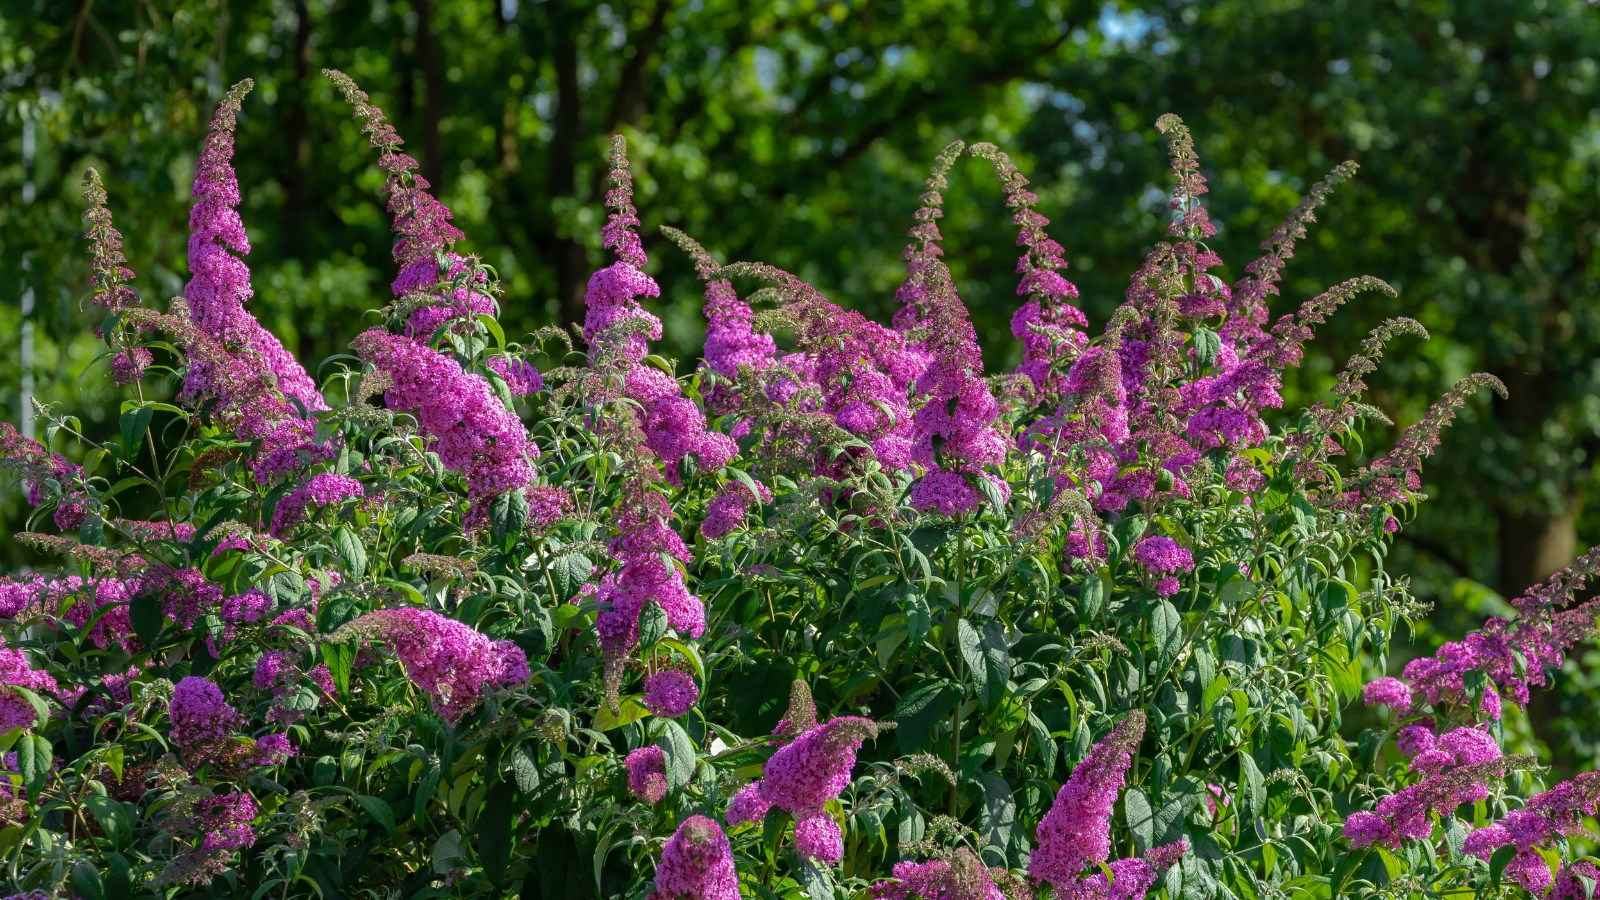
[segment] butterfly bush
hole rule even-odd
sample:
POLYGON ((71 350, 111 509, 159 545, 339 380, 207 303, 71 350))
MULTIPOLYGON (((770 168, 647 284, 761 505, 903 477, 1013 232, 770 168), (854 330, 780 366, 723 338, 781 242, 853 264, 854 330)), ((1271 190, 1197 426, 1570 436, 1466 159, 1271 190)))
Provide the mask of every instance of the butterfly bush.
POLYGON ((1428 896, 1591 897, 1599 870, 1584 854, 1600 791, 1593 773, 1555 774, 1515 751, 1515 714, 1580 658, 1600 607, 1583 595, 1600 562, 1591 551, 1479 628, 1407 661, 1391 657, 1394 634, 1427 613, 1387 565, 1388 549, 1424 497, 1426 460, 1492 377, 1464 378, 1385 450, 1372 451, 1365 381, 1397 340, 1427 335, 1405 317, 1379 324, 1310 409, 1284 409, 1284 378, 1320 325, 1357 293, 1395 294, 1377 278, 1354 278, 1295 304, 1282 301, 1284 269, 1349 163, 1317 183, 1231 284, 1213 246, 1203 165, 1181 120, 1156 120, 1173 159, 1170 221, 1106 321, 1092 325, 1022 166, 994 144, 951 142, 933 162, 912 221, 890 323, 844 309, 794 273, 754 260, 725 260, 678 229, 649 227, 632 189, 663 150, 611 141, 604 194, 574 222, 600 221, 582 328, 506 335, 496 271, 478 259, 377 103, 341 72, 327 72, 366 139, 395 236, 391 290, 338 358, 306 366, 252 316, 246 198, 231 161, 249 81, 223 94, 198 151, 184 295, 146 304, 98 172, 84 176, 89 287, 107 349, 83 378, 122 393, 115 438, 98 442, 66 411, 39 406, 43 442, 0 423, 0 466, 34 510, 19 543, 60 564, 0 578, 0 853, 15 897, 457 897, 958 900, 1428 896), (990 189, 997 178, 1016 239, 1015 360, 979 343, 938 229, 951 191, 990 189), (706 344, 699 360, 664 359, 656 265, 681 249, 703 284, 706 344))

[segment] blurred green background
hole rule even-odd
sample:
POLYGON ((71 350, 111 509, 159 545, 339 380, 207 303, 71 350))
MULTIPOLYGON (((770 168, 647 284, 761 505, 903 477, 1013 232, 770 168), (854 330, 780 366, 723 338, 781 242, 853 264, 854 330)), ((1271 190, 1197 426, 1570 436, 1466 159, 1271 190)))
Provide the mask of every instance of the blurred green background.
MULTIPOLYGON (((1409 423, 1458 376, 1487 369, 1508 383, 1510 399, 1469 406, 1424 474, 1431 499, 1403 533, 1394 559, 1437 610, 1409 653, 1460 635, 1600 537, 1595 460, 1600 444, 1600 311, 1595 254, 1600 222, 1600 10, 1582 0, 1213 0, 1206 2, 643 0, 605 3, 547 0, 0 0, 0 404, 17 422, 22 385, 81 414, 89 428, 112 429, 119 395, 100 368, 79 375, 96 353, 79 216, 82 168, 100 167, 147 303, 182 292, 189 184, 206 122, 222 89, 243 76, 257 81, 241 115, 237 154, 259 317, 309 363, 341 351, 388 296, 390 235, 374 158, 320 68, 343 68, 386 110, 467 235, 466 245, 500 270, 508 333, 581 318, 583 282, 598 263, 606 135, 628 134, 669 352, 691 367, 704 330, 689 260, 657 236, 661 223, 686 229, 722 259, 761 259, 796 271, 840 302, 886 317, 902 270, 899 256, 928 162, 949 140, 993 141, 1031 176, 1096 325, 1121 301, 1127 278, 1164 228, 1167 162, 1152 123, 1172 110, 1192 126, 1213 191, 1208 198, 1232 280, 1304 189, 1344 158, 1362 164, 1356 182, 1338 190, 1288 271, 1277 313, 1354 274, 1376 274, 1401 290, 1395 301, 1370 292, 1321 331, 1289 387, 1290 410, 1315 399, 1367 330, 1393 314, 1422 320, 1434 339, 1391 347, 1371 398, 1399 424, 1409 423)), ((946 246, 993 368, 1013 365, 1014 233, 985 163, 962 161, 947 193, 946 246)), ((1592 650, 1511 723, 1563 770, 1591 768, 1600 746, 1600 681, 1592 650)), ((42 564, 10 540, 29 512, 9 483, 0 499, 0 571, 42 564)), ((1394 436, 1373 431, 1368 446, 1381 451, 1394 436)))

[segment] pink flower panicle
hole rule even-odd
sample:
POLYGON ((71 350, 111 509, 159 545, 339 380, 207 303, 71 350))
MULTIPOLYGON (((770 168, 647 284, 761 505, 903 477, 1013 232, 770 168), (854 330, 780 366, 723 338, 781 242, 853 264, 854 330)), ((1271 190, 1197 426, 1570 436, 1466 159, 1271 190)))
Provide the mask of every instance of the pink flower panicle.
POLYGON ((1195 566, 1191 552, 1168 536, 1146 536, 1136 543, 1130 557, 1150 573, 1163 576, 1155 581, 1156 592, 1162 596, 1169 596, 1178 592, 1181 586, 1175 574, 1191 572, 1195 566))
MULTIPOLYGON (((90 242, 91 262, 91 291, 95 303, 114 313, 139 306, 139 294, 128 284, 136 275, 126 264, 121 233, 114 227, 112 214, 107 205, 108 198, 98 170, 91 167, 86 169, 83 181, 84 197, 89 203, 84 215, 90 224, 84 236, 90 242)), ((114 384, 123 386, 139 380, 153 360, 152 351, 143 347, 126 346, 136 333, 119 327, 119 333, 105 336, 97 326, 96 333, 106 339, 114 353, 111 363, 114 384)))
POLYGON ((995 885, 988 870, 971 850, 963 847, 951 854, 949 859, 935 859, 919 863, 904 861, 895 864, 892 870, 892 880, 880 881, 869 890, 871 900, 993 900, 1005 900, 1005 895, 995 885))
POLYGON ((772 494, 764 484, 755 481, 756 493, 752 494, 748 485, 739 480, 729 480, 707 506, 706 516, 700 527, 701 534, 708 540, 717 540, 742 527, 752 506, 771 502, 772 494))
POLYGON ((522 359, 503 355, 490 357, 486 365, 506 384, 509 392, 515 396, 525 396, 537 393, 544 388, 543 377, 534 366, 522 359))
POLYGON ((83 469, 59 454, 51 452, 39 441, 23 436, 8 422, 0 422, 0 468, 16 474, 28 490, 28 501, 31 506, 40 506, 48 502, 59 501, 58 511, 64 506, 77 506, 75 500, 83 498, 83 469))
POLYGON ((320 509, 347 499, 364 497, 364 491, 359 481, 351 477, 324 471, 312 476, 307 482, 297 487, 279 501, 274 511, 270 532, 277 537, 284 537, 289 529, 307 519, 306 512, 312 508, 320 509))
POLYGON ((1110 827, 1114 804, 1132 761, 1132 753, 1144 735, 1145 715, 1136 709, 1120 721, 1106 738, 1094 746, 1086 758, 1075 768, 1037 829, 1037 845, 1031 857, 1029 874, 1032 881, 1048 883, 1059 891, 1074 889, 1086 868, 1107 862, 1111 850, 1110 827))
POLYGON ((831 863, 838 862, 842 853, 842 834, 837 823, 824 809, 827 802, 836 797, 849 785, 857 751, 867 739, 875 737, 878 730, 876 723, 866 718, 845 715, 803 732, 792 742, 780 748, 765 764, 760 790, 764 801, 792 813, 796 821, 795 845, 802 854, 831 863))
POLYGON ((476 518, 486 516, 487 501, 530 484, 535 476, 531 460, 539 458, 538 446, 529 439, 520 419, 501 402, 481 375, 465 372, 456 360, 415 340, 373 328, 359 336, 352 344, 360 357, 388 375, 391 383, 384 396, 389 408, 414 412, 420 432, 430 439, 444 466, 464 476, 476 518))
POLYGON ((716 823, 700 814, 686 818, 664 847, 654 880, 655 894, 665 900, 740 900, 739 881, 728 839, 716 823))
MULTIPOLYGON (((1509 877, 1537 896, 1551 887, 1552 877, 1538 848, 1550 848, 1562 836, 1571 836, 1581 831, 1583 817, 1600 813, 1600 773, 1585 772, 1529 799, 1521 809, 1512 810, 1497 822, 1478 828, 1468 835, 1464 848, 1466 852, 1487 860, 1502 846, 1514 846, 1517 852, 1505 869, 1509 877)), ((1592 879, 1594 872, 1563 872, 1564 883, 1558 875, 1555 896, 1561 896, 1568 883, 1580 884, 1572 874, 1585 874, 1592 879)), ((1581 890, 1574 897, 1585 897, 1581 890)))
POLYGON ((1000 408, 982 375, 982 361, 973 328, 944 262, 931 258, 926 269, 929 334, 926 343, 930 359, 912 390, 927 399, 915 413, 911 459, 927 473, 913 486, 909 500, 916 508, 945 515, 961 515, 984 504, 984 494, 973 486, 977 479, 987 479, 1003 501, 1010 496, 1007 483, 983 470, 985 466, 997 466, 1004 461, 1008 444, 994 424, 1000 408))
POLYGON ((256 839, 252 824, 261 812, 252 797, 243 790, 228 794, 181 798, 178 802, 188 813, 186 824, 190 831, 201 836, 201 845, 180 855, 161 876, 161 882, 203 884, 226 871, 227 863, 234 851, 253 847, 256 839))
POLYGON ((753 331, 754 314, 749 304, 741 300, 729 280, 717 276, 719 266, 705 248, 680 230, 664 226, 661 231, 690 255, 699 278, 705 283, 703 312, 707 321, 703 369, 711 374, 712 384, 706 394, 707 408, 718 414, 731 414, 739 408, 739 395, 729 383, 738 378, 741 366, 759 372, 771 366, 776 355, 776 346, 771 336, 753 331))
POLYGON ((1368 683, 1363 690, 1363 699, 1367 706, 1387 706, 1396 714, 1403 715, 1411 708, 1413 698, 1409 688, 1403 681, 1390 677, 1384 677, 1368 683))
POLYGON ((583 334, 595 352, 596 361, 621 373, 625 395, 644 408, 644 443, 662 461, 666 480, 680 486, 680 462, 691 455, 703 470, 719 470, 738 454, 738 446, 730 436, 708 429, 704 412, 692 401, 682 396, 675 378, 645 363, 650 341, 661 339, 661 321, 640 307, 637 298, 659 296, 659 285, 641 270, 648 261, 635 230, 639 223, 632 201, 632 179, 628 167, 625 139, 618 135, 612 140, 610 188, 605 203, 612 210, 603 232, 605 246, 617 252, 618 262, 593 274, 586 293, 586 315, 583 334))
POLYGON ((815 728, 818 722, 817 708, 807 682, 801 679, 792 680, 789 703, 785 715, 775 727, 773 734, 792 739, 815 728))
MULTIPOLYGON (((821 408, 815 411, 825 415, 837 426, 869 445, 871 453, 886 470, 902 470, 911 466, 913 424, 908 395, 927 364, 927 354, 909 345, 900 333, 871 321, 857 312, 844 310, 824 298, 815 288, 787 271, 760 263, 733 263, 721 270, 725 276, 750 276, 767 282, 780 300, 780 310, 793 324, 795 342, 802 352, 784 358, 781 363, 805 382, 804 388, 821 394, 821 408)), ((818 453, 814 472, 830 478, 847 473, 861 452, 853 451, 835 459, 824 453, 818 453)), ((775 402, 790 402, 801 386, 774 383, 775 402)))
POLYGON ((47 672, 33 669, 24 653, 15 649, 0 647, 0 731, 8 731, 18 728, 33 728, 37 722, 37 714, 32 704, 13 688, 24 688, 36 694, 48 696, 59 690, 56 680, 47 672))
POLYGON ((906 261, 906 279, 894 293, 894 301, 902 305, 894 313, 893 325, 919 355, 926 357, 925 341, 928 334, 928 284, 925 277, 931 262, 945 254, 939 244, 939 219, 944 218, 944 191, 950 187, 948 175, 965 148, 963 141, 956 141, 940 151, 923 185, 927 189, 917 200, 917 212, 912 218, 916 222, 906 233, 912 240, 901 255, 906 261))
POLYGON ((1140 857, 1113 861, 1108 866, 1113 877, 1109 880, 1103 872, 1093 873, 1067 890, 1057 890, 1055 896, 1061 900, 1142 900, 1146 895, 1162 872, 1176 864, 1189 850, 1187 842, 1180 840, 1171 844, 1153 848, 1140 857))
MULTIPOLYGON (((1526 707, 1531 689, 1548 684, 1547 671, 1561 667, 1566 649, 1595 633, 1595 617, 1600 608, 1600 600, 1566 608, 1600 567, 1600 548, 1595 548, 1511 603, 1520 613, 1514 621, 1493 616, 1480 631, 1469 634, 1461 641, 1445 643, 1433 656, 1414 659, 1404 667, 1405 684, 1393 678, 1382 679, 1385 692, 1406 689, 1414 697, 1438 710, 1455 709, 1470 715, 1498 719, 1503 698, 1526 707), (1489 681, 1475 710, 1464 680, 1467 672, 1481 671, 1489 681)), ((1367 687, 1373 691, 1378 681, 1367 687)))
POLYGON ((528 528, 536 533, 541 533, 547 531, 575 510, 574 500, 570 491, 562 487, 541 485, 528 488, 527 495, 529 507, 528 528))
POLYGON ((1043 230, 1050 221, 1035 210, 1039 197, 1027 189, 1029 181, 1007 155, 988 143, 975 144, 969 153, 990 160, 1007 196, 1007 207, 1014 210, 1012 222, 1020 229, 1016 243, 1025 249, 1016 266, 1021 277, 1016 294, 1027 298, 1011 319, 1011 332, 1023 344, 1023 361, 1016 373, 1028 379, 1037 400, 1050 403, 1059 399, 1065 380, 1052 371, 1062 362, 1081 353, 1087 344, 1087 317, 1070 302, 1078 297, 1077 288, 1057 272, 1067 267, 1063 248, 1043 230))
POLYGON ((449 250, 464 234, 451 223, 452 212, 429 193, 430 183, 418 173, 419 163, 400 149, 404 141, 382 112, 349 76, 337 70, 323 69, 323 74, 331 80, 354 110, 353 117, 361 122, 370 147, 380 150, 378 168, 387 174, 385 190, 396 236, 392 255, 400 271, 391 286, 394 295, 404 300, 411 313, 405 332, 426 343, 438 326, 452 319, 479 314, 493 314, 496 306, 487 292, 481 272, 468 272, 468 261, 449 250))
POLYGON ((187 568, 174 573, 170 584, 162 599, 165 614, 183 629, 191 629, 203 615, 220 611, 225 597, 221 587, 208 581, 199 569, 187 568))
POLYGON ((628 776, 629 791, 637 798, 652 805, 664 799, 669 789, 666 773, 666 760, 664 751, 659 746, 651 745, 631 751, 624 760, 628 776))
POLYGON ((1405 840, 1423 840, 1432 833, 1432 815, 1445 815, 1462 803, 1473 803, 1488 797, 1490 784, 1502 778, 1513 765, 1522 765, 1525 760, 1497 755, 1487 758, 1490 751, 1477 739, 1467 739, 1459 749, 1461 754, 1436 748, 1417 754, 1429 771, 1437 771, 1419 782, 1381 799, 1373 811, 1357 811, 1346 818, 1343 834, 1356 849, 1375 844, 1396 849, 1405 840), (1451 762, 1433 759, 1433 754, 1444 754, 1451 762))
POLYGON ((487 687, 513 687, 527 681, 530 675, 525 653, 509 640, 494 640, 465 624, 426 609, 404 608, 369 612, 339 629, 335 639, 353 638, 365 641, 383 641, 400 660, 412 682, 429 694, 433 709, 453 726, 478 706, 487 687))
POLYGON ((687 713, 698 700, 700 691, 695 679, 690 673, 677 668, 668 668, 648 676, 645 681, 644 704, 654 716, 665 718, 677 718, 687 713))
POLYGON ((249 254, 251 247, 236 207, 240 200, 240 190, 232 164, 236 118, 245 94, 254 86, 248 78, 231 87, 219 104, 197 165, 192 195, 196 199, 190 217, 189 263, 191 279, 183 291, 192 319, 203 332, 228 347, 260 360, 258 364, 274 377, 278 391, 312 411, 328 408, 312 380, 284 346, 243 308, 253 294, 248 267, 236 254, 249 254))
POLYGON ((726 821, 731 828, 742 824, 763 822, 773 804, 763 796, 760 781, 743 785, 730 803, 726 813, 726 821))
POLYGON ((628 487, 636 494, 617 511, 617 534, 611 542, 612 553, 622 564, 620 569, 602 577, 597 594, 600 611, 596 625, 605 659, 607 693, 613 696, 620 681, 625 656, 639 643, 639 616, 649 603, 659 605, 672 629, 697 639, 705 630, 705 610, 700 598, 690 593, 675 560, 686 562, 691 558, 687 547, 670 525, 672 512, 665 498, 659 493, 634 483, 628 487))
POLYGON ((186 752, 226 740, 246 723, 235 708, 226 702, 220 687, 203 677, 187 676, 175 686, 169 708, 172 742, 186 752))

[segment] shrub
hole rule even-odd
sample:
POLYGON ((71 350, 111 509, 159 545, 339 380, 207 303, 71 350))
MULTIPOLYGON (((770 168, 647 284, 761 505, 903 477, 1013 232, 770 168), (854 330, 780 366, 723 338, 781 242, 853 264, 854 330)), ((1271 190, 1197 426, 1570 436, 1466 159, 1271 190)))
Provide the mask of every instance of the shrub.
POLYGON ((660 336, 622 138, 613 141, 604 243, 616 260, 590 279, 581 350, 554 328, 511 343, 497 323, 495 271, 451 248, 460 235, 377 107, 345 76, 331 72, 380 155, 396 236, 394 303, 314 380, 253 317, 231 137, 246 81, 220 103, 195 179, 189 286, 161 312, 140 303, 96 172, 86 174, 90 244, 111 377, 134 388, 115 441, 92 442, 75 419, 45 408, 46 445, 2 427, 0 451, 37 506, 27 543, 65 558, 61 571, 4 579, 0 706, 8 771, 0 846, 16 890, 95 899, 144 896, 663 897, 1069 898, 1331 896, 1382 890, 1587 896, 1598 872, 1565 844, 1600 792, 1587 774, 1532 796, 1532 761, 1501 752, 1498 717, 1594 628, 1594 604, 1571 606, 1600 552, 1515 603, 1519 614, 1363 687, 1364 661, 1383 671, 1396 627, 1424 612, 1384 565, 1391 538, 1421 499, 1419 470, 1445 425, 1488 376, 1463 380, 1383 457, 1358 469, 1335 465, 1376 410, 1358 400, 1388 340, 1422 328, 1402 318, 1376 328, 1325 401, 1274 429, 1281 375, 1319 324, 1357 290, 1391 290, 1371 277, 1344 282, 1267 325, 1279 274, 1327 191, 1355 171, 1344 164, 1305 198, 1232 288, 1218 278, 1195 149, 1176 116, 1157 121, 1173 149, 1173 219, 1101 336, 1092 339, 1026 179, 998 148, 953 144, 939 156, 920 203, 892 327, 839 308, 793 274, 755 263, 720 264, 686 235, 668 230, 706 281, 705 361, 687 378, 649 349, 660 336), (938 242, 946 175, 963 152, 992 162, 1018 225, 1021 367, 990 377, 938 242), (1345 740, 1342 713, 1363 693, 1388 723, 1345 740), (118 503, 141 496, 160 511, 149 521, 121 518, 118 503), (81 465, 48 449, 57 434, 82 446, 81 465))

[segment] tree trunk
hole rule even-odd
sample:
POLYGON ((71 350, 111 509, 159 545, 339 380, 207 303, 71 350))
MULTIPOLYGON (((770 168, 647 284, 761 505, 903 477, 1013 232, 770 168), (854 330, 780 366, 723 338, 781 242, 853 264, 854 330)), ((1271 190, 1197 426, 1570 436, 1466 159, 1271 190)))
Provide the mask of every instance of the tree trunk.
POLYGON ((293 81, 288 90, 284 137, 289 156, 285 180, 285 196, 283 208, 283 239, 287 242, 286 255, 297 256, 304 250, 308 235, 302 219, 310 210, 311 154, 307 106, 310 90, 311 35, 314 27, 305 0, 296 0, 294 7, 297 22, 293 45, 293 81))
POLYGON ((1571 508, 1559 513, 1500 511, 1499 518, 1500 591, 1508 600, 1521 595, 1526 589, 1543 581, 1556 571, 1571 563, 1576 556, 1576 509, 1571 508))
POLYGON ((444 113, 446 89, 441 49, 434 33, 434 24, 431 20, 432 0, 414 0, 413 7, 417 15, 416 50, 423 81, 424 95, 420 131, 423 176, 434 186, 435 197, 442 186, 443 154, 440 132, 440 126, 444 113))
MULTIPOLYGON (((552 0, 549 13, 552 22, 553 66, 556 74, 558 107, 554 118, 548 175, 549 196, 553 198, 575 195, 577 184, 577 155, 581 138, 581 97, 578 79, 578 33, 583 12, 570 4, 552 0)), ((582 322, 585 314, 584 293, 588 272, 587 253, 582 245, 570 237, 557 236, 553 242, 552 255, 556 270, 562 324, 582 322)))
MULTIPOLYGON (((1577 548, 1576 521, 1580 510, 1577 502, 1565 496, 1562 507, 1554 511, 1510 503, 1498 510, 1499 590, 1507 600, 1518 597, 1576 559, 1577 548)), ((1495 405, 1495 415, 1508 433, 1528 442, 1537 442, 1548 411, 1545 401, 1549 394, 1537 364, 1512 367, 1501 376, 1508 386, 1509 397, 1495 405)), ((1560 673, 1554 673, 1546 686, 1532 688, 1526 713, 1534 734, 1550 750, 1557 771, 1571 775, 1574 761, 1570 743, 1555 725, 1565 714, 1560 673)))

